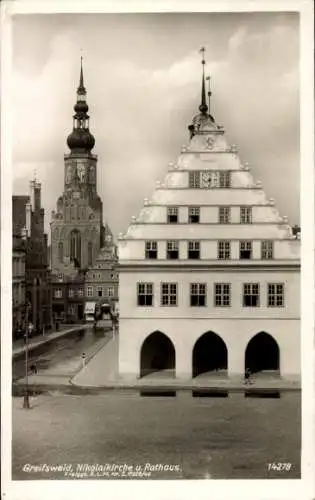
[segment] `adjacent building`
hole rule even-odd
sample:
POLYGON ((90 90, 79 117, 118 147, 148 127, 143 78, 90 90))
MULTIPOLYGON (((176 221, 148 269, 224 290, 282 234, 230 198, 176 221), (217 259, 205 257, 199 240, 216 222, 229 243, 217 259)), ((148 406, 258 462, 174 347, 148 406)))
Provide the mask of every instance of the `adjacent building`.
POLYGON ((89 122, 88 107, 81 59, 81 65, 79 85, 77 91, 77 101, 74 107, 73 130, 66 140, 71 153, 64 155, 64 190, 57 202, 57 210, 52 213, 51 228, 51 265, 53 277, 53 309, 55 315, 67 321, 71 318, 78 320, 84 319, 85 304, 103 296, 108 289, 113 290, 113 297, 117 297, 118 284, 117 275, 114 270, 116 252, 112 252, 113 245, 112 236, 109 229, 103 220, 103 204, 97 192, 97 156, 92 153, 96 140, 89 130, 89 122), (102 287, 102 295, 99 294, 102 287))
POLYGON ((237 146, 228 144, 224 128, 216 123, 210 108, 211 93, 209 88, 207 103, 203 59, 201 102, 199 110, 189 127, 189 143, 182 150, 176 162, 170 166, 163 182, 158 183, 151 199, 145 201, 141 212, 131 223, 126 233, 119 238, 120 313, 119 356, 119 372, 121 377, 137 378, 156 372, 166 373, 170 376, 185 379, 214 374, 222 377, 243 378, 245 369, 275 377, 300 378, 300 242, 293 233, 286 217, 279 214, 274 201, 266 196, 261 181, 255 179, 251 168, 240 159, 237 146))
POLYGON ((35 180, 31 182, 31 196, 12 196, 13 229, 13 329, 24 329, 26 320, 32 324, 35 332, 40 333, 51 328, 52 324, 51 307, 51 284, 48 263, 48 254, 47 235, 44 230, 44 210, 41 205, 41 184, 35 180), (25 317, 26 305, 29 304, 27 318, 25 317))

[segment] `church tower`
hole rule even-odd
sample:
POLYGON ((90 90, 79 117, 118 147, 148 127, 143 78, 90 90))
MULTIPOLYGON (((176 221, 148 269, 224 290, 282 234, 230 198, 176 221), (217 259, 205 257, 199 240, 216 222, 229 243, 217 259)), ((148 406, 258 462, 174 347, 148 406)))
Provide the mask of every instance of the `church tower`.
POLYGON ((202 49, 201 101, 196 115, 189 126, 188 144, 183 147, 175 163, 170 164, 163 182, 158 182, 151 199, 145 199, 143 208, 137 217, 133 217, 126 233, 119 238, 119 280, 120 293, 119 372, 121 377, 134 378, 151 376, 152 372, 163 372, 164 377, 192 380, 227 380, 242 381, 246 367, 258 377, 270 377, 274 380, 289 379, 298 383, 300 372, 300 243, 289 224, 287 217, 279 214, 274 200, 266 196, 261 181, 255 179, 250 167, 239 156, 237 146, 228 144, 224 129, 213 117, 210 84, 210 79, 205 77, 204 49, 202 49), (208 99, 206 89, 209 80, 208 99))
POLYGON ((53 306, 54 316, 63 320, 80 320, 87 316, 87 310, 94 311, 96 304, 109 297, 113 300, 117 300, 118 288, 118 276, 115 270, 116 256, 116 248, 111 231, 107 224, 103 222, 103 204, 97 193, 97 156, 92 153, 95 144, 95 140, 89 129, 89 121, 87 95, 84 83, 82 61, 81 57, 80 75, 73 118, 73 129, 67 139, 67 144, 70 150, 64 157, 64 187, 63 194, 57 199, 57 210, 52 212, 51 229, 51 263, 53 278, 53 306))
POLYGON ((64 155, 64 190, 57 202, 57 210, 52 213, 51 232, 51 246, 52 270, 65 276, 72 276, 76 274, 78 269, 86 269, 91 266, 103 244, 104 235, 102 202, 97 193, 97 156, 91 152, 95 144, 95 140, 89 129, 89 120, 87 98, 83 75, 82 58, 81 63, 79 85, 77 91, 77 99, 74 107, 73 124, 73 129, 67 139, 67 144, 71 153, 64 155))

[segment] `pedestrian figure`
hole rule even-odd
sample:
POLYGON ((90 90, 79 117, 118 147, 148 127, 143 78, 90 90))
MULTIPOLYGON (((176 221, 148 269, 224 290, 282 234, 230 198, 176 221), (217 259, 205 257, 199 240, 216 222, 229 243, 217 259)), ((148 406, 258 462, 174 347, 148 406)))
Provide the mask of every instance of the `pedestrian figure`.
POLYGON ((82 353, 81 357, 82 359, 82 367, 85 367, 86 355, 85 353, 82 353))
POLYGON ((37 374, 37 368, 34 362, 30 367, 31 373, 33 374, 37 374))
POLYGON ((245 384, 246 384, 250 383, 251 372, 249 368, 246 368, 245 373, 245 384))

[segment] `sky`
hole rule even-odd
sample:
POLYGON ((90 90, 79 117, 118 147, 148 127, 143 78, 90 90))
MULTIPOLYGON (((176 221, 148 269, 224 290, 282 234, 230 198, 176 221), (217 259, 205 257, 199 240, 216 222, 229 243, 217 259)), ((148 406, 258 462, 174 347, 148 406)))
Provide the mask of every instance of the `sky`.
POLYGON ((174 162, 180 153, 181 146, 188 143, 189 136, 187 128, 198 109, 200 99, 201 67, 200 46, 206 47, 206 72, 212 77, 212 111, 217 123, 224 126, 230 143, 239 145, 241 160, 249 162, 255 179, 262 181, 267 197, 274 198, 281 215, 288 215, 290 224, 299 223, 299 18, 295 13, 188 13, 152 14, 77 14, 15 15, 13 22, 13 79, 12 83, 13 145, 13 194, 27 194, 35 170, 37 179, 42 183, 43 205, 46 215, 45 224, 48 231, 51 212, 63 190, 64 154, 70 153, 65 140, 72 129, 72 117, 79 77, 80 59, 82 54, 90 118, 90 129, 96 140, 93 152, 98 155, 98 191, 103 201, 105 221, 109 224, 115 236, 126 231, 132 215, 137 215, 145 198, 150 198, 157 180, 163 180, 169 162, 174 162))

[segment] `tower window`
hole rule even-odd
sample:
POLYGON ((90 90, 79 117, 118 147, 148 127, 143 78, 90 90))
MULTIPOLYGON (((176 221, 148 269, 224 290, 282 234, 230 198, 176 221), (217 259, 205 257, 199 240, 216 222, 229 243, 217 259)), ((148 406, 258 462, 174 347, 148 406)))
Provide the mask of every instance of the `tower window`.
POLYGON ((226 260, 230 259, 230 241, 225 240, 222 240, 218 241, 218 247, 217 252, 219 261, 220 260, 226 260))
POLYGON ((204 283, 191 283, 190 286, 190 306, 193 307, 202 307, 206 306, 206 284, 204 283))
POLYGON ((161 306, 177 306, 177 283, 162 283, 161 286, 161 306))
POLYGON ((229 188, 231 184, 231 176, 230 172, 219 172, 219 187, 222 188, 229 188))
POLYGON ((252 223, 252 208, 250 207, 240 207, 240 223, 243 224, 248 224, 252 223))
POLYGON ((80 232, 76 229, 74 229, 70 234, 70 257, 71 261, 73 261, 77 267, 79 267, 81 263, 81 236, 80 232))
POLYGON ((58 244, 58 258, 60 262, 63 262, 63 244, 64 243, 60 242, 58 244))
POLYGON ((268 297, 267 304, 268 302, 268 307, 284 307, 284 284, 282 283, 275 283, 273 284, 268 284, 268 297))
POLYGON ((252 241, 246 240, 242 240, 244 241, 240 241, 240 258, 241 260, 246 259, 251 259, 252 257, 252 241))
POLYGON ((215 283, 214 286, 214 297, 215 301, 214 303, 215 307, 226 307, 231 305, 231 287, 230 283, 215 283))
POLYGON ((176 240, 171 240, 167 241, 167 259, 178 259, 179 257, 179 248, 178 241, 176 240))
POLYGON ((230 223, 230 211, 231 213, 230 207, 224 206, 223 207, 219 207, 219 223, 222 224, 226 224, 230 223))
POLYGON ((266 260, 273 259, 273 242, 269 240, 266 240, 261 242, 261 256, 262 260, 266 260))
POLYGON ((199 223, 200 221, 200 207, 189 207, 188 212, 188 222, 191 223, 199 223))
POLYGON ((196 171, 190 171, 189 174, 189 188, 200 188, 200 172, 196 171))
POLYGON ((137 283, 137 305, 140 306, 153 306, 153 283, 137 283))
POLYGON ((157 259, 158 256, 157 241, 151 240, 153 241, 146 241, 145 244, 145 258, 148 259, 157 259))
POLYGON ((178 208, 176 207, 168 207, 167 210, 167 222, 170 223, 178 223, 178 208))
POLYGON ((189 241, 188 244, 188 259, 199 259, 200 257, 200 242, 198 241, 189 241))
POLYGON ((259 283, 246 283, 244 284, 243 285, 243 307, 259 307, 259 283))

